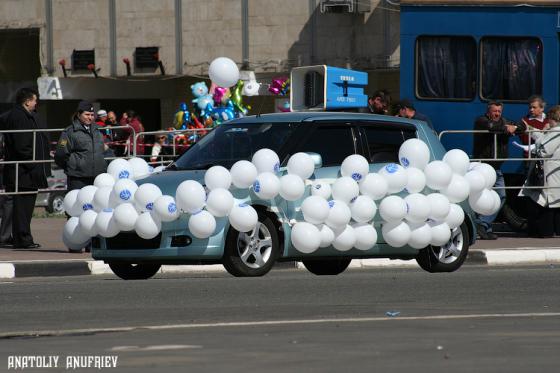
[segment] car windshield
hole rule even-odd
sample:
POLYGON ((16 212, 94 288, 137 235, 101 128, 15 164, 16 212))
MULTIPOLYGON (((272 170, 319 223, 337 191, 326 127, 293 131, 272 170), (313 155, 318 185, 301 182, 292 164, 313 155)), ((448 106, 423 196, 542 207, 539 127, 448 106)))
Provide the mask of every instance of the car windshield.
POLYGON ((253 154, 260 149, 269 148, 280 154, 283 147, 298 125, 297 123, 239 123, 237 124, 222 124, 205 136, 180 157, 169 169, 189 170, 202 169, 207 169, 215 165, 220 165, 229 168, 236 162, 240 160, 251 160, 253 154))

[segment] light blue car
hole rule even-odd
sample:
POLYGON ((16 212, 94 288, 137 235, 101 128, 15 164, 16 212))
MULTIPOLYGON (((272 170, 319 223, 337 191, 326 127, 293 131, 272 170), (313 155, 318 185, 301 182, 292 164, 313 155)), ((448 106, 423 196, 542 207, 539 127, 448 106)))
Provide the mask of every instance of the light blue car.
MULTIPOLYGON (((207 239, 196 239, 187 228, 188 217, 184 215, 177 221, 162 224, 162 233, 150 240, 141 239, 133 232, 123 232, 112 238, 94 238, 92 245, 92 258, 107 262, 115 274, 124 279, 144 279, 152 277, 163 264, 223 264, 227 271, 235 276, 263 276, 274 266, 275 262, 288 261, 301 261, 309 271, 317 275, 335 275, 343 272, 354 258, 368 258, 415 259, 422 268, 430 272, 450 272, 458 269, 466 259, 469 247, 475 240, 474 215, 466 203, 461 204, 465 212, 465 221, 460 227, 453 230, 450 241, 442 247, 429 246, 421 250, 406 246, 398 248, 391 247, 382 240, 379 214, 375 219, 375 227, 379 233, 377 244, 369 250, 363 251, 354 248, 343 253, 332 247, 322 248, 311 254, 304 254, 295 249, 291 243, 290 234, 294 222, 303 220, 299 207, 309 192, 308 187, 301 201, 289 202, 279 197, 272 200, 262 200, 249 190, 232 189, 232 194, 239 201, 252 205, 258 213, 259 223, 254 231, 247 233, 239 232, 229 225, 228 218, 218 218, 215 234, 207 239)), ((398 151, 402 143, 409 138, 418 138, 427 143, 431 153, 431 160, 441 159, 446 152, 435 133, 423 122, 388 116, 354 113, 328 112, 300 112, 259 115, 232 120, 219 126, 203 138, 163 172, 141 180, 139 184, 149 182, 157 185, 163 193, 174 196, 177 186, 184 180, 195 180, 203 184, 206 170, 215 165, 221 165, 229 169, 237 160, 250 160, 257 149, 270 148, 280 156, 280 174, 285 174, 288 157, 298 152, 311 153, 315 163, 315 171, 310 179, 334 179, 338 177, 341 163, 349 154, 360 154, 370 161, 370 172, 375 172, 388 163, 398 163, 398 151)))

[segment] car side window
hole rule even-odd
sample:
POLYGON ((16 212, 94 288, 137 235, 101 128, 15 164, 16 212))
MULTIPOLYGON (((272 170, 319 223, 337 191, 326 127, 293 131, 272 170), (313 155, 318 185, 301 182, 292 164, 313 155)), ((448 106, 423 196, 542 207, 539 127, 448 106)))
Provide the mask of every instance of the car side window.
POLYGON ((407 139, 416 137, 415 132, 411 130, 404 130, 400 128, 391 129, 386 127, 378 128, 374 126, 365 126, 364 130, 369 151, 369 163, 398 163, 398 154, 401 144, 407 139))
POLYGON ((314 152, 320 154, 322 158, 323 166, 339 166, 347 156, 355 153, 353 136, 351 126, 348 125, 344 126, 320 126, 315 129, 298 149, 299 152, 314 152))

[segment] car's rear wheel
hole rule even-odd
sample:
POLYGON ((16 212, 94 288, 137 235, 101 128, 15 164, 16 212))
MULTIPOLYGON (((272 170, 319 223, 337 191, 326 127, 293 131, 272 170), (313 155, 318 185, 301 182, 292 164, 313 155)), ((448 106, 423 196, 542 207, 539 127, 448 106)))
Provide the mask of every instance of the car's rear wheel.
POLYGON ((442 246, 429 246, 419 251, 415 259, 422 269, 432 273, 443 272, 452 272, 460 268, 467 257, 470 239, 467 226, 464 222, 461 226, 452 230, 450 242, 442 246))
POLYGON ((352 259, 346 258, 338 258, 340 259, 326 260, 303 260, 302 262, 308 271, 316 275, 337 275, 345 271, 349 265, 352 259))
POLYGON ((116 275, 122 279, 127 280, 135 280, 148 279, 155 275, 159 270, 161 266, 160 264, 146 263, 137 263, 114 262, 110 262, 109 266, 116 275))
POLYGON ((257 226, 251 232, 240 232, 231 226, 230 227, 227 234, 222 263, 227 271, 234 276, 239 277, 253 277, 262 276, 269 272, 273 266, 280 253, 279 239, 277 229, 270 217, 259 210, 257 226))
POLYGON ((56 193, 51 193, 48 198, 48 200, 47 204, 45 208, 48 213, 52 213, 61 214, 65 212, 64 206, 63 204, 64 198, 64 194, 56 193))

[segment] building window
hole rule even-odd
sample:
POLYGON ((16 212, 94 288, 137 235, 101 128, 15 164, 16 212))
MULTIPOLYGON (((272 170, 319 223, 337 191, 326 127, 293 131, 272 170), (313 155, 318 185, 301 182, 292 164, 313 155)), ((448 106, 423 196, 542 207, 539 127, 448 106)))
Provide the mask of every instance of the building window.
POLYGON ((473 38, 461 36, 422 36, 417 39, 416 54, 416 93, 419 98, 450 99, 458 99, 469 100, 474 98, 476 90, 476 43, 473 38))
POLYGON ((493 100, 525 100, 532 95, 542 94, 542 43, 537 38, 520 38, 486 37, 481 40, 481 96, 486 99, 493 100))

